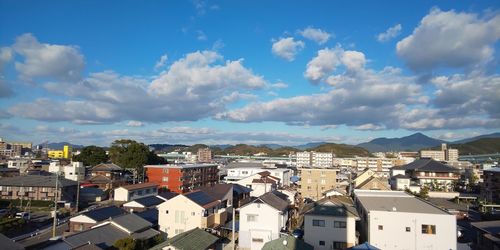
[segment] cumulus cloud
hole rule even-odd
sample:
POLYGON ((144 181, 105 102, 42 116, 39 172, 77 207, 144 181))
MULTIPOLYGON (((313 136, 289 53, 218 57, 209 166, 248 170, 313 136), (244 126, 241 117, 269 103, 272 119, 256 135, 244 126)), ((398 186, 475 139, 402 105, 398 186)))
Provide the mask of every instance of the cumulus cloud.
POLYGON ((7 47, 4 47, 0 48, 0 98, 11 96, 13 92, 10 85, 9 87, 8 81, 5 78, 4 71, 5 65, 11 61, 13 57, 13 52, 11 48, 7 47))
POLYGON ((402 29, 402 25, 401 24, 397 24, 389 28, 384 32, 381 33, 377 35, 377 40, 380 42, 386 42, 398 36, 400 33, 402 29))
POLYGON ((369 131, 377 130, 381 130, 386 128, 383 126, 370 123, 368 123, 366 124, 360 125, 355 127, 354 129, 363 131, 366 130, 371 130, 369 131))
POLYGON ((323 31, 323 30, 311 27, 309 27, 302 30, 299 30, 299 35, 300 33, 303 37, 316 42, 317 43, 321 45, 327 42, 332 35, 327 32, 323 31))
POLYGON ((288 61, 293 61, 295 58, 296 54, 302 50, 305 46, 304 42, 300 41, 301 40, 295 41, 293 37, 288 37, 286 38, 282 38, 278 40, 273 42, 272 47, 272 53, 283 59, 287 60, 288 61))
POLYGON ((333 49, 326 48, 318 51, 316 56, 312 60, 308 62, 306 70, 304 74, 305 77, 312 82, 318 82, 323 79, 328 75, 332 73, 341 63, 341 58, 343 51, 341 48, 338 47, 333 49))
POLYGON ((280 82, 276 82, 278 83, 271 84, 270 87, 272 88, 279 89, 283 89, 288 88, 288 85, 286 83, 280 82))
POLYGON ((160 57, 160 58, 156 63, 154 69, 157 70, 158 70, 162 68, 166 65, 166 63, 168 60, 168 56, 169 55, 165 54, 160 57))
POLYGON ((16 62, 15 65, 16 70, 20 73, 20 77, 25 80, 30 80, 37 77, 46 77, 68 81, 72 81, 80 79, 82 71, 84 67, 84 58, 76 46, 54 45, 41 43, 31 34, 23 34, 17 38, 15 43, 12 47, 15 53, 21 55, 25 61, 21 62, 16 62))
POLYGON ((144 126, 144 123, 140 121, 129 121, 126 125, 129 127, 140 127, 144 126))
POLYGON ((4 67, 13 57, 13 52, 11 48, 9 47, 4 47, 0 48, 0 72, 4 67))
POLYGON ((19 103, 8 109, 8 112, 26 118, 48 121, 69 121, 80 124, 110 123, 127 120, 153 122, 176 121, 192 121, 208 117, 225 109, 227 104, 243 99, 253 98, 253 95, 240 91, 261 89, 267 87, 267 82, 260 76, 253 74, 251 70, 244 67, 242 59, 234 61, 228 60, 222 63, 223 57, 218 53, 211 51, 198 51, 187 55, 175 62, 152 81, 138 77, 122 76, 114 72, 108 71, 90 74, 89 77, 75 83, 61 82, 51 82, 43 85, 48 91, 68 97, 70 100, 61 101, 41 98, 29 103, 19 103))
POLYGON ((494 51, 494 45, 500 37, 500 13, 493 16, 480 17, 476 14, 461 12, 457 12, 453 10, 445 11, 436 8, 431 10, 429 14, 424 17, 417 28, 415 28, 412 34, 397 43, 397 55, 402 58, 411 69, 419 72, 432 70, 440 67, 463 68, 470 68, 487 63, 493 59, 494 51))

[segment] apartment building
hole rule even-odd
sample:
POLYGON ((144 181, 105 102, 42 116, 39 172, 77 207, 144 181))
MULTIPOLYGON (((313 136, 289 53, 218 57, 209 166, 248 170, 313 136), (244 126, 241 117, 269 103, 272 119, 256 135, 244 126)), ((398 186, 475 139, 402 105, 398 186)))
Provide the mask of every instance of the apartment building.
POLYGON ((119 187, 114 190, 114 200, 119 201, 124 201, 126 202, 137 199, 152 196, 156 196, 158 193, 158 184, 154 183, 139 183, 137 184, 127 185, 119 187))
POLYGON ((26 174, 27 172, 27 171, 31 165, 32 162, 28 159, 16 159, 12 160, 8 160, 7 164, 9 169, 10 168, 18 169, 21 174, 26 174))
POLYGON ((360 242, 368 242, 377 248, 390 250, 411 249, 415 250, 422 249, 457 249, 457 226, 455 216, 431 204, 417 198, 402 191, 354 190, 355 202, 360 219, 360 242))
POLYGON ((91 174, 90 183, 98 185, 100 189, 106 190, 109 189, 113 189, 120 186, 125 184, 127 181, 127 177, 125 174, 123 169, 119 166, 113 163, 102 163, 95 166, 91 169, 91 174))
POLYGON ((81 181, 85 179, 85 168, 82 162, 73 162, 69 165, 63 166, 61 166, 59 162, 51 162, 49 166, 49 172, 53 173, 57 173, 63 175, 67 179, 69 179, 75 181, 81 181))
POLYGON ((163 165, 148 165, 144 166, 146 173, 149 182, 157 183, 160 188, 164 188, 172 192, 179 193, 186 193, 201 187, 212 186, 218 182, 218 168, 216 164, 167 164, 163 165))
POLYGON ((296 153, 297 165, 299 167, 312 167, 325 168, 332 167, 333 165, 333 153, 317 152, 312 151, 310 152, 305 151, 303 152, 298 152, 296 153))
POLYGON ((64 145, 63 148, 63 150, 49 150, 47 153, 49 158, 54 159, 59 159, 63 158, 66 159, 70 159, 72 156, 72 147, 68 145, 64 145))
POLYGON ((491 168, 483 171, 483 176, 484 182, 483 180, 482 197, 485 199, 489 202, 494 202, 492 203, 499 204, 500 202, 500 167, 494 167, 496 168, 491 168))
POLYGON ((291 169, 281 168, 266 168, 262 164, 234 163, 230 163, 227 169, 227 175, 224 180, 228 183, 235 183, 242 179, 246 178, 265 171, 269 172, 271 176, 278 178, 280 186, 290 186, 290 178, 292 175, 291 169))
POLYGON ((445 161, 454 162, 458 161, 458 158, 459 154, 458 149, 454 149, 448 148, 447 144, 442 143, 444 144, 441 145, 441 150, 422 150, 418 153, 420 153, 420 158, 431 158, 437 161, 445 161))
POLYGON ((197 161, 201 163, 208 163, 212 162, 212 151, 209 149, 211 148, 199 148, 197 152, 197 161))
POLYGON ((57 181, 57 190, 56 187, 56 181, 57 177, 54 175, 45 176, 37 175, 27 175, 21 176, 3 178, 0 179, 0 187, 1 199, 9 199, 16 200, 14 199, 46 200, 53 200, 57 194, 57 200, 71 202, 76 199, 77 186, 77 182, 60 177, 57 181))
POLYGON ((339 170, 337 169, 313 168, 299 168, 299 174, 301 178, 301 183, 299 188, 299 192, 301 193, 302 197, 310 198, 316 200, 320 199, 325 191, 335 188, 337 185, 336 177, 339 170))

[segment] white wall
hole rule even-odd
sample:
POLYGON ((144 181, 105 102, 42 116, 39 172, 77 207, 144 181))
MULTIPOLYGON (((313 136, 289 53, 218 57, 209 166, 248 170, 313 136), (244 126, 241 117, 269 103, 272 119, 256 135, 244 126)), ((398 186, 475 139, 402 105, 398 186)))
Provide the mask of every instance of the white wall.
POLYGON ((394 250, 424 249, 445 250, 449 249, 454 250, 457 248, 457 232, 455 216, 446 214, 405 213, 401 212, 375 211, 371 211, 369 215, 369 221, 368 225, 369 239, 370 244, 381 249, 394 250), (421 224, 436 225, 436 234, 422 234, 421 224), (410 227, 410 232, 406 232, 406 227, 410 227), (377 229, 379 225, 383 226, 382 230, 377 229))
POLYGON ((240 249, 261 249, 266 242, 279 238, 279 233, 282 227, 286 227, 287 214, 282 214, 274 208, 264 203, 250 203, 240 209, 240 220, 239 243, 240 249), (248 214, 257 215, 256 220, 252 222, 248 220, 248 214), (257 239, 255 238, 263 239, 263 242, 252 241, 252 238, 257 239))
POLYGON ((261 172, 266 171, 270 172, 271 175, 280 179, 280 185, 290 186, 290 182, 291 172, 289 169, 275 168, 277 169, 257 168, 231 168, 227 170, 227 174, 228 174, 226 178, 229 180, 235 179, 236 181, 225 181, 228 183, 234 183, 237 181, 256 174, 261 172))
POLYGON ((85 176, 85 167, 84 167, 82 162, 72 162, 72 164, 67 166, 64 166, 64 175, 66 179, 69 179, 75 181, 79 181, 84 180, 85 176))
POLYGON ((149 187, 141 189, 132 190, 128 190, 122 187, 121 187, 114 189, 114 200, 119 201, 129 201, 145 197, 151 196, 155 196, 159 193, 158 192, 157 188, 153 187, 149 187), (143 192, 140 195, 139 192, 143 192))
POLYGON ((169 238, 181 233, 192 229, 197 227, 201 227, 201 220, 204 210, 204 209, 186 197, 182 195, 178 195, 170 200, 164 202, 158 206, 159 214, 158 222, 160 231, 166 232, 169 238))
POLYGON ((306 214, 304 220, 304 241, 314 246, 314 249, 333 249, 333 241, 344 242, 351 244, 348 246, 353 246, 356 244, 355 225, 355 221, 354 217, 341 217, 325 216, 306 214), (342 221, 347 223, 346 228, 334 228, 334 221, 342 221), (325 227, 313 226, 313 220, 325 220, 325 227), (319 241, 325 241, 325 245, 320 247, 319 241))

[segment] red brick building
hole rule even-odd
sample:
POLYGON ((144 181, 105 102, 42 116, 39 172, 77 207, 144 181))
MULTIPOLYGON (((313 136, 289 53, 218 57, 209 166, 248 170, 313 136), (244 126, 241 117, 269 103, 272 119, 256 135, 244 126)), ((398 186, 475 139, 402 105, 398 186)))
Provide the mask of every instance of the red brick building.
POLYGON ((218 182, 218 169, 216 164, 168 164, 164 165, 149 165, 145 166, 148 182, 153 182, 159 184, 160 189, 164 188, 172 192, 179 193, 186 193, 201 187, 212 186, 218 182))

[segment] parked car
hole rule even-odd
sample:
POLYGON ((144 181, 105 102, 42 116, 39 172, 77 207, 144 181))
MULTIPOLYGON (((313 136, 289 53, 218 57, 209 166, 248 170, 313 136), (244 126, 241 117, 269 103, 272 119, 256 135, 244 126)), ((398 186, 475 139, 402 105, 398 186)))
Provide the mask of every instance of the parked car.
POLYGON ((28 212, 19 212, 17 213, 16 214, 16 218, 21 218, 25 220, 29 220, 30 218, 30 213, 28 212))

